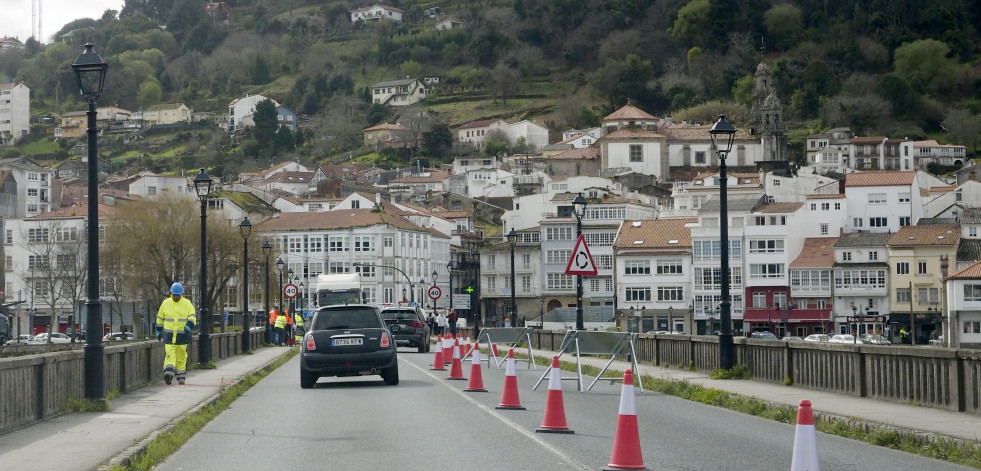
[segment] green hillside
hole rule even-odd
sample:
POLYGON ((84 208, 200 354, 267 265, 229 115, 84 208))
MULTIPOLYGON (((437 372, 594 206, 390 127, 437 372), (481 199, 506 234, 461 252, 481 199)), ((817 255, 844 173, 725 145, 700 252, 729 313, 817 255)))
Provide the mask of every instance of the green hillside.
MULTIPOLYGON (((755 67, 762 60, 770 66, 799 150, 801 135, 835 126, 850 126, 857 134, 884 134, 965 144, 973 155, 981 123, 981 69, 978 62, 981 12, 970 0, 928 1, 859 0, 835 2, 807 0, 726 2, 715 0, 555 0, 394 1, 387 4, 403 11, 403 23, 351 23, 348 11, 369 4, 361 1, 230 0, 231 16, 210 18, 203 0, 126 0, 121 11, 107 11, 101 18, 76 20, 54 35, 65 40, 44 47, 31 38, 24 52, 5 52, 0 58, 0 80, 22 80, 32 89, 32 113, 41 118, 83 108, 70 67, 85 41, 93 42, 110 67, 102 103, 135 110, 161 103, 183 102, 195 110, 226 114, 228 101, 249 94, 267 95, 307 117, 299 135, 262 139, 232 139, 212 127, 162 134, 152 153, 123 141, 104 150, 122 171, 147 168, 164 171, 205 165, 226 176, 288 158, 310 163, 343 160, 364 154, 360 129, 395 119, 401 111, 370 105, 370 84, 407 77, 440 77, 440 84, 422 106, 429 126, 437 123, 427 145, 382 155, 376 160, 391 165, 422 159, 431 163, 449 160, 445 130, 478 118, 536 119, 554 132, 591 125, 628 101, 653 114, 702 121, 710 120, 722 102, 739 108, 748 106, 755 67), (438 32, 434 24, 451 16, 463 21, 463 28, 438 32)), ((61 143, 54 153, 44 126, 38 126, 31 145, 2 151, 4 156, 42 153, 68 159, 72 143, 61 143)))

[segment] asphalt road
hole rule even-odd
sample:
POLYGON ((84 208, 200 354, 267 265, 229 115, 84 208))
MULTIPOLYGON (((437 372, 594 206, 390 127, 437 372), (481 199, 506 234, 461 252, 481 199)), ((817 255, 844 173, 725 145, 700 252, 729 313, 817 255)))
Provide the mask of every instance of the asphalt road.
MULTIPOLYGON (((536 392, 531 389, 546 369, 529 370, 519 364, 518 381, 521 402, 526 411, 498 410, 505 371, 483 365, 482 374, 487 393, 463 393, 468 381, 447 381, 448 371, 429 371, 433 356, 402 347, 399 354, 401 384, 386 387, 380 377, 322 378, 313 390, 300 389, 298 356, 260 382, 155 470, 237 469, 248 470, 351 470, 384 469, 425 470, 496 469, 548 471, 553 470, 598 469, 609 463, 617 419, 621 385, 599 381, 589 393, 577 393, 574 381, 563 381, 563 395, 568 426, 576 432, 568 435, 535 433, 543 418, 548 384, 544 381, 536 392)), ((635 393, 644 463, 652 470, 787 470, 790 466, 796 427, 655 393, 635 393)), ((818 452, 824 470, 964 470, 969 468, 818 433, 818 452)), ((463 363, 464 376, 470 377, 470 361, 463 363)))

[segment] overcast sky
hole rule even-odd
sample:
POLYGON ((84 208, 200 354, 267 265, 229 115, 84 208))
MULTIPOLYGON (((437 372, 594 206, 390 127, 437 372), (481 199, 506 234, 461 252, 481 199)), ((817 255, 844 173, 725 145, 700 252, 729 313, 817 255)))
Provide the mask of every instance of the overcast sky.
POLYGON ((32 2, 37 1, 41 3, 41 20, 42 38, 41 42, 47 44, 51 43, 51 36, 60 30, 65 24, 80 18, 88 18, 99 19, 106 9, 121 10, 125 0, 0 0, 0 37, 15 37, 24 42, 32 35, 32 2))

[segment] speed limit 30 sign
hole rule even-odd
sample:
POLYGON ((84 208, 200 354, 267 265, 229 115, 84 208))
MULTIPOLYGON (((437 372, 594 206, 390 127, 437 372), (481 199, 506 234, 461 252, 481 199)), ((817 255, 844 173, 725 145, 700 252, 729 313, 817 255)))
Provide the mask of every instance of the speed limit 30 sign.
POLYGON ((284 296, 288 298, 295 298, 298 293, 298 287, 294 284, 291 283, 284 286, 283 291, 284 296))
POLYGON ((428 295, 431 299, 435 300, 440 298, 442 293, 441 294, 441 289, 437 286, 431 286, 428 290, 428 295))

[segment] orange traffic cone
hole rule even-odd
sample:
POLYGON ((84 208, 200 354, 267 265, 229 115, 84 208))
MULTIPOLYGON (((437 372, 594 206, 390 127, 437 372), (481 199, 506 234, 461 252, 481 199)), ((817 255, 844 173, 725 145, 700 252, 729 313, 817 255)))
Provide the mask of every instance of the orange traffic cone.
POLYGON ((445 353, 443 357, 444 364, 448 365, 452 363, 452 350, 453 348, 452 335, 448 333, 444 334, 443 341, 443 349, 445 353))
POLYGON ((632 371, 628 369, 624 374, 619 407, 619 412, 611 457, 608 466, 602 469, 606 470, 635 469, 645 469, 640 445, 635 401, 634 396, 634 380, 632 371))
POLYGON ((462 367, 460 353, 460 347, 458 339, 453 348, 452 358, 452 362, 448 379, 453 380, 463 380, 467 379, 462 375, 462 367))
POLYGON ((442 347, 442 341, 437 338, 435 352, 435 357, 432 365, 431 370, 441 370, 445 371, 445 367, 443 358, 442 347))
POLYGON ((521 407, 517 385, 517 381, 514 354, 513 349, 509 349, 505 377, 504 387, 500 403, 495 409, 525 410, 525 407, 521 407))
POLYGON ((813 413, 810 401, 805 399, 799 402, 799 406, 791 467, 791 471, 820 471, 820 465, 817 448, 816 432, 813 413))
POLYGON ((539 433, 559 433, 570 434, 575 432, 568 428, 565 417, 561 383, 561 371, 558 356, 553 356, 552 366, 551 367, 546 405, 543 421, 540 427, 535 430, 539 433))
POLYGON ((483 385, 480 358, 480 350, 475 350, 471 359, 471 368, 470 377, 467 388, 463 390, 467 392, 487 392, 483 385))

